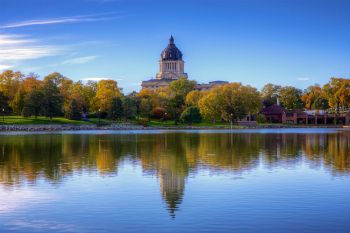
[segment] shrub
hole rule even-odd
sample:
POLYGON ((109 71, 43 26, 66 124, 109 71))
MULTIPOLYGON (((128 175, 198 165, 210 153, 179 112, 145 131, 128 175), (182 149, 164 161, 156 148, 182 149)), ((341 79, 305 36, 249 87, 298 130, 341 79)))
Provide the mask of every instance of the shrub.
POLYGON ((258 114, 256 118, 256 121, 259 123, 266 123, 266 118, 264 114, 258 114))
POLYGON ((153 109, 152 112, 152 117, 156 119, 164 119, 165 117, 166 110, 165 109, 160 107, 157 107, 153 109))

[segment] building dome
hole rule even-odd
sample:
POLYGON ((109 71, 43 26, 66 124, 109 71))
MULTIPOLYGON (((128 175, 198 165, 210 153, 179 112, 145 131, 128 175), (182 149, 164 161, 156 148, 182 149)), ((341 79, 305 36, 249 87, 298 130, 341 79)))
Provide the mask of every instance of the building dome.
POLYGON ((174 43, 174 39, 172 35, 169 40, 169 43, 167 47, 165 48, 161 54, 161 60, 165 61, 170 60, 182 60, 182 52, 178 49, 174 43))

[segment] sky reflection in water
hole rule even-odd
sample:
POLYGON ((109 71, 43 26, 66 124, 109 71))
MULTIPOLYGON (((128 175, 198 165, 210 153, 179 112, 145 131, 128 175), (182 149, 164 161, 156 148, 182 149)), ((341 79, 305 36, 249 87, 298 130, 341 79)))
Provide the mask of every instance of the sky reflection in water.
POLYGON ((350 226, 347 219, 350 213, 350 132, 345 130, 293 130, 235 131, 231 133, 223 131, 184 131, 180 132, 142 131, 130 134, 125 132, 113 133, 100 131, 95 134, 88 132, 70 132, 62 134, 39 134, 29 135, 20 133, 0 135, 0 232, 93 232, 289 232, 347 232, 350 226))

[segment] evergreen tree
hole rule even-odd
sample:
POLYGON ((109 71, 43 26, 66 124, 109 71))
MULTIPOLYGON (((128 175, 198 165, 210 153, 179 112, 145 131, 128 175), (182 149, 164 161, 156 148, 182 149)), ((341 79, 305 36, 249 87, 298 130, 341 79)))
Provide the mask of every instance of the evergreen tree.
POLYGON ((79 107, 77 101, 74 99, 72 99, 69 103, 67 110, 65 114, 65 116, 67 119, 74 120, 80 120, 82 115, 79 109, 79 107))
POLYGON ((117 97, 113 98, 108 108, 107 113, 107 118, 111 120, 120 120, 122 118, 123 114, 123 105, 122 101, 120 97, 117 97))
POLYGON ((3 114, 10 112, 10 108, 8 103, 9 99, 8 97, 4 95, 4 93, 0 91, 0 113, 3 114))
POLYGON ((123 112, 124 118, 126 121, 136 115, 137 111, 137 104, 134 98, 130 97, 131 96, 126 96, 123 100, 123 112))
POLYGON ((168 114, 169 112, 171 116, 174 120, 176 125, 177 125, 182 112, 182 109, 184 104, 184 100, 183 96, 179 95, 175 95, 174 97, 169 99, 166 107, 168 114))
POLYGON ((191 125, 193 123, 197 123, 201 122, 202 118, 200 114, 200 112, 198 108, 193 106, 186 108, 183 113, 182 113, 180 118, 182 122, 186 123, 191 125))
POLYGON ((51 121, 53 117, 62 115, 63 102, 63 98, 61 94, 60 93, 59 89, 55 83, 55 82, 49 79, 47 80, 46 80, 43 86, 44 99, 43 108, 43 112, 45 116, 50 118, 51 121))
POLYGON ((27 117, 31 116, 35 116, 35 118, 42 113, 44 100, 44 95, 42 91, 41 90, 33 89, 33 90, 29 92, 26 96, 24 100, 24 106, 21 113, 22 113, 22 116, 27 117))

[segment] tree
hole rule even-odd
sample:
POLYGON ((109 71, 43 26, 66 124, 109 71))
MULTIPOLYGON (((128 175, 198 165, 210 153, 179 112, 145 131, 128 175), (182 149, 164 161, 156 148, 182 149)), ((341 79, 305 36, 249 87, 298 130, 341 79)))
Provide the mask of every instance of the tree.
POLYGON ((81 81, 80 81, 73 83, 70 87, 69 93, 70 93, 65 102, 68 102, 68 105, 65 106, 65 112, 66 110, 67 112, 73 98, 75 101, 77 106, 77 110, 81 113, 87 113, 89 108, 89 102, 90 100, 84 95, 85 87, 81 81))
POLYGON ((132 118, 137 115, 137 105, 136 98, 133 96, 129 95, 127 96, 126 96, 122 99, 123 103, 123 114, 125 121, 126 121, 131 118, 132 118))
POLYGON ((217 87, 218 88, 214 88, 211 90, 199 100, 198 104, 199 108, 201 114, 204 118, 205 119, 213 121, 215 124, 215 121, 221 118, 221 114, 222 108, 221 110, 220 96, 219 91, 220 93, 220 89, 217 87))
POLYGON ((177 125, 182 112, 182 110, 184 103, 184 99, 182 95, 175 95, 175 96, 169 99, 166 107, 167 111, 174 120, 176 125, 177 125))
POLYGON ((320 102, 323 98, 323 91, 321 87, 317 84, 310 86, 306 89, 304 93, 301 97, 301 99, 303 102, 306 109, 317 109, 316 101, 320 102))
POLYGON ((97 82, 93 81, 88 81, 83 87, 81 91, 81 93, 84 98, 87 105, 87 107, 86 111, 93 110, 95 105, 94 104, 96 94, 97 90, 97 86, 98 86, 97 82))
POLYGON ((122 101, 120 97, 117 97, 113 98, 108 108, 107 113, 107 118, 111 120, 120 120, 122 118, 123 114, 123 106, 122 101))
POLYGON ((339 78, 335 78, 333 77, 328 83, 323 86, 324 95, 328 100, 330 108, 331 107, 337 110, 341 110, 339 109, 345 110, 349 108, 350 106, 350 79, 339 78))
POLYGON ((261 105, 260 93, 257 90, 257 89, 248 85, 247 86, 243 86, 240 88, 242 88, 241 92, 243 97, 243 102, 246 108, 246 113, 244 114, 248 114, 250 118, 251 113, 252 114, 257 114, 260 110, 262 106, 261 105))
POLYGON ((195 88, 196 84, 196 82, 195 81, 191 81, 186 78, 181 78, 177 80, 170 83, 169 86, 170 93, 174 96, 178 95, 183 97, 184 98, 185 98, 187 94, 195 88))
POLYGON ((24 76, 21 72, 15 72, 11 70, 7 70, 2 73, 0 73, 0 91, 4 93, 3 94, 9 98, 9 101, 12 101, 15 95, 19 89, 24 76))
POLYGON ((50 79, 46 79, 44 80, 43 91, 43 100, 44 98, 43 107, 43 112, 45 116, 50 118, 51 121, 53 117, 62 115, 63 103, 63 97, 60 92, 58 87, 57 86, 56 82, 50 79))
POLYGON ((8 102, 9 100, 7 96, 6 97, 4 93, 0 91, 0 110, 1 114, 7 113, 11 110, 10 109, 8 102))
POLYGON ((301 98, 302 91, 301 90, 291 86, 285 86, 280 89, 280 99, 281 103, 285 108, 290 109, 299 109, 303 107, 303 104, 301 98))
POLYGON ((312 109, 316 109, 325 110, 329 108, 329 104, 328 100, 321 96, 317 98, 312 105, 312 109))
POLYGON ((70 102, 68 107, 65 113, 65 117, 68 119, 73 120, 81 120, 82 114, 80 110, 79 109, 78 102, 74 99, 73 98, 70 102))
POLYGON ((151 117, 151 112, 153 108, 157 106, 158 102, 157 99, 156 94, 154 91, 147 89, 143 89, 136 95, 137 99, 139 108, 139 112, 141 116, 146 117, 147 117, 149 121, 151 117))
POLYGON ((182 113, 180 118, 182 122, 186 123, 191 125, 193 123, 197 123, 201 122, 202 118, 200 114, 200 112, 198 108, 193 106, 186 108, 183 113, 182 113))
POLYGON ((32 89, 25 97, 24 102, 24 106, 22 112, 22 116, 27 117, 31 116, 35 116, 36 119, 38 117, 43 110, 43 105, 45 101, 44 99, 44 95, 42 91, 37 89, 32 89))
POLYGON ((257 90, 257 89, 250 86, 245 86, 240 83, 229 83, 212 89, 202 97, 198 103, 201 114, 203 115, 205 119, 210 119, 214 121, 218 119, 222 119, 228 122, 239 120, 243 118, 244 116, 258 113, 261 107, 260 93, 257 90))
POLYGON ((263 102, 266 108, 267 107, 277 103, 277 98, 278 98, 281 87, 281 86, 269 83, 263 87, 261 91, 261 95, 263 102))
POLYGON ((205 92, 203 91, 193 90, 189 92, 186 96, 185 100, 185 104, 188 106, 194 106, 198 107, 198 103, 200 99, 204 96, 205 92))
POLYGON ((152 108, 152 104, 150 99, 146 98, 142 98, 140 101, 140 115, 144 117, 147 117, 148 121, 150 121, 152 108))
POLYGON ((244 89, 241 83, 229 83, 231 84, 222 85, 224 86, 218 88, 220 88, 221 101, 220 103, 222 111, 221 110, 222 115, 221 116, 225 121, 229 122, 238 120, 242 118, 247 115, 249 111, 248 108, 245 103, 246 101, 244 97, 244 89))
POLYGON ((14 97, 13 101, 11 102, 11 106, 14 114, 19 115, 21 115, 22 111, 24 107, 25 96, 25 92, 22 90, 18 90, 14 97))
POLYGON ((121 93, 116 81, 112 80, 102 80, 98 82, 96 94, 95 99, 95 109, 96 111, 100 110, 102 112, 108 112, 108 110, 114 98, 119 97, 121 97, 121 93))
POLYGON ((28 75, 28 76, 23 79, 21 87, 24 92, 27 93, 34 89, 40 89, 42 87, 43 81, 39 80, 39 76, 35 74, 32 73, 28 75))

